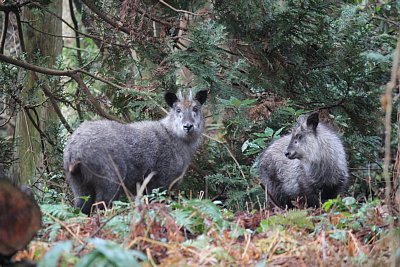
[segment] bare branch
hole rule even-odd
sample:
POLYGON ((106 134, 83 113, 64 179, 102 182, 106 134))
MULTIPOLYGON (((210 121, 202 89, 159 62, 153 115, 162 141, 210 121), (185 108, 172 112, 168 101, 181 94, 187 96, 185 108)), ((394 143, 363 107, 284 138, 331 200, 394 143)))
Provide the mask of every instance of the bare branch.
POLYGON ((391 80, 387 83, 384 97, 386 105, 385 108, 385 146, 384 169, 384 175, 386 182, 386 192, 385 197, 386 203, 391 211, 392 210, 391 199, 390 194, 391 196, 391 177, 389 174, 389 167, 391 159, 391 115, 393 107, 393 99, 392 94, 395 87, 397 83, 397 76, 399 68, 400 58, 400 34, 399 34, 395 51, 393 57, 393 63, 391 73, 391 80))
MULTIPOLYGON (((38 123, 39 122, 38 120, 36 121, 32 116, 29 111, 31 108, 27 107, 24 107, 25 114, 26 114, 34 127, 39 133, 40 137, 45 139, 49 144, 55 147, 56 147, 57 150, 62 153, 62 150, 58 148, 57 147, 56 145, 45 132, 43 132, 38 123)), ((35 110, 35 109, 31 109, 33 110, 35 110)))
MULTIPOLYGON (((130 30, 129 28, 124 26, 121 22, 116 22, 115 19, 102 12, 91 0, 82 0, 83 3, 94 13, 110 25, 117 29, 118 29, 125 33, 129 35, 130 34, 130 30)), ((138 10, 138 13, 152 21, 168 26, 172 26, 172 23, 166 22, 154 17, 149 15, 145 12, 141 10, 138 10)))
POLYGON ((79 30, 78 22, 75 15, 73 1, 71 0, 69 0, 69 5, 71 18, 74 26, 75 37, 76 47, 78 48, 77 51, 77 59, 79 67, 81 67, 82 63, 81 51, 80 48, 81 48, 79 34, 78 32, 79 30))
POLYGON ((47 32, 40 30, 35 27, 31 25, 32 24, 26 21, 22 21, 22 23, 26 24, 29 27, 35 31, 36 31, 42 34, 54 37, 65 38, 71 39, 75 39, 77 38, 76 36, 72 36, 58 35, 47 32))
POLYGON ((218 143, 223 145, 229 154, 236 164, 241 173, 242 177, 246 180, 246 177, 241 167, 241 166, 236 158, 229 148, 225 142, 218 140, 204 133, 202 135, 209 139, 214 141, 218 143))
POLYGON ((6 41, 7 31, 9 23, 9 12, 7 11, 6 10, 3 22, 3 28, 1 37, 0 46, 0 53, 3 54, 4 52, 5 43, 6 41))
POLYGON ((107 113, 107 112, 103 110, 101 106, 97 101, 94 96, 90 93, 90 91, 84 82, 80 74, 76 73, 69 76, 72 77, 78 84, 78 85, 88 98, 88 100, 93 106, 96 110, 101 116, 111 120, 117 121, 123 123, 125 122, 119 119, 119 118, 107 113))
POLYGON ((115 19, 102 12, 92 1, 88 0, 82 0, 82 1, 90 10, 107 23, 115 28, 116 28, 129 35, 131 33, 130 32, 129 28, 123 26, 121 22, 115 22, 115 19))
POLYGON ((64 24, 75 32, 77 36, 67 38, 76 38, 80 35, 84 37, 86 37, 100 41, 104 43, 121 47, 125 48, 129 48, 129 46, 122 44, 107 42, 101 38, 101 37, 89 34, 84 33, 79 31, 73 26, 68 23, 68 22, 58 15, 50 10, 37 3, 35 3, 31 4, 40 8, 50 14, 62 21, 64 24))
POLYGON ((68 132, 72 134, 73 130, 72 129, 68 123, 63 115, 53 94, 52 94, 48 85, 43 85, 42 89, 45 95, 49 98, 50 102, 52 105, 55 112, 59 118, 61 122, 68 131, 68 132))
POLYGON ((13 113, 11 113, 11 114, 4 122, 0 124, 0 128, 4 126, 9 123, 13 116, 13 113))
POLYGON ((78 72, 80 70, 79 69, 63 71, 64 70, 59 70, 47 68, 42 67, 31 64, 24 61, 15 59, 11 57, 5 56, 4 54, 0 54, 0 61, 1 61, 17 66, 21 67, 25 69, 44 74, 56 76, 67 76, 72 77, 71 75, 78 72))
MULTIPOLYGON (((70 77, 76 81, 81 89, 87 96, 89 101, 96 110, 98 114, 105 118, 112 120, 118 121, 123 123, 123 121, 116 117, 104 111, 100 104, 96 101, 95 97, 91 94, 89 90, 83 81, 80 73, 84 73, 89 74, 89 73, 83 70, 79 69, 70 70, 64 71, 41 67, 19 60, 0 54, 0 60, 10 64, 24 68, 32 71, 44 74, 56 76, 66 76, 70 77)), ((108 82, 104 79, 96 76, 91 73, 90 76, 104 82, 108 82)))
POLYGON ((14 12, 16 17, 17 22, 18 38, 19 36, 20 45, 22 52, 26 52, 24 40, 22 28, 22 25, 19 10, 16 11, 18 12, 14 12))

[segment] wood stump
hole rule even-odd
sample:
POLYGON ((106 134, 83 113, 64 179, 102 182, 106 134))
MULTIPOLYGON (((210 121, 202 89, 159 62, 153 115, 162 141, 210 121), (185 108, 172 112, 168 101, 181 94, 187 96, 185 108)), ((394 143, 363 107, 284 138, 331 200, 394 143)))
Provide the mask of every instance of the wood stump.
POLYGON ((0 179, 0 266, 2 261, 5 261, 18 251, 24 248, 32 239, 37 232, 41 227, 41 213, 39 207, 34 199, 23 192, 9 181, 5 179, 0 179))

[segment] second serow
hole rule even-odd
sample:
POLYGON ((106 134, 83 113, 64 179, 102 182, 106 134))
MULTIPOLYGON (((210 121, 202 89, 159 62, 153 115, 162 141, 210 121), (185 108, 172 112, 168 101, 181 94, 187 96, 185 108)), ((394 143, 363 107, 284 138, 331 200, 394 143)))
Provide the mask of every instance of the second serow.
POLYGON ((313 114, 300 116, 291 134, 282 137, 274 142, 264 150, 260 157, 259 164, 259 172, 262 183, 268 192, 267 197, 273 203, 282 208, 289 207, 293 207, 293 201, 301 200, 302 204, 311 207, 319 206, 325 200, 337 197, 337 195, 344 192, 348 183, 348 171, 345 151, 341 140, 336 132, 330 127, 324 123, 320 123, 318 113, 311 113, 313 114))

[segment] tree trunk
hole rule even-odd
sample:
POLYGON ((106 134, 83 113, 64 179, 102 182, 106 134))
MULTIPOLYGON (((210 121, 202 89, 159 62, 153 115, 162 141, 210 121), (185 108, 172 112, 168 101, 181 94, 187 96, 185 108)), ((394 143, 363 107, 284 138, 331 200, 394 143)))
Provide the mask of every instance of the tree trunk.
MULTIPOLYGON (((23 90, 21 94, 22 105, 25 105, 17 115, 15 135, 17 144, 16 156, 18 160, 14 170, 14 178, 20 183, 27 183, 29 180, 37 175, 38 170, 49 169, 49 158, 55 158, 48 156, 49 149, 45 136, 38 131, 38 127, 44 133, 51 138, 51 133, 56 133, 51 129, 57 122, 57 117, 49 101, 45 101, 45 97, 40 87, 37 86, 39 75, 35 73, 28 72, 26 76, 23 90)), ((54 66, 57 56, 61 55, 62 45, 62 21, 48 12, 40 12, 35 9, 24 8, 22 12, 23 21, 28 21, 32 28, 28 25, 24 25, 24 35, 27 58, 29 62, 35 62, 37 55, 40 55, 40 65, 54 66)), ((61 18, 62 10, 62 1, 54 1, 46 7, 61 18)), ((50 89, 55 88, 57 81, 53 79, 51 83, 44 81, 50 89)))

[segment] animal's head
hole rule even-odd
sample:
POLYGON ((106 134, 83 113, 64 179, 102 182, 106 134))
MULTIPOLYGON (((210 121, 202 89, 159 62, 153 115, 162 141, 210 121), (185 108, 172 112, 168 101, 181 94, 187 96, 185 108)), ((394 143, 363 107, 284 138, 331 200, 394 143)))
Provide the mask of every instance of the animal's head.
POLYGON ((189 92, 189 95, 184 96, 180 90, 177 95, 171 92, 167 92, 165 95, 165 100, 171 108, 169 115, 171 126, 177 135, 181 137, 186 139, 190 139, 199 136, 202 130, 203 125, 202 106, 205 102, 207 98, 207 90, 198 91, 193 97, 192 91, 189 92))
POLYGON ((314 157, 319 151, 319 147, 317 137, 317 127, 319 123, 319 116, 317 112, 307 115, 302 115, 298 118, 296 126, 293 128, 290 142, 285 153, 286 157, 290 159, 308 159, 314 157))

